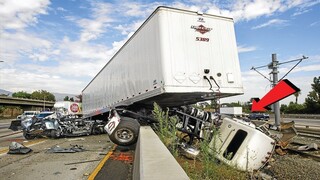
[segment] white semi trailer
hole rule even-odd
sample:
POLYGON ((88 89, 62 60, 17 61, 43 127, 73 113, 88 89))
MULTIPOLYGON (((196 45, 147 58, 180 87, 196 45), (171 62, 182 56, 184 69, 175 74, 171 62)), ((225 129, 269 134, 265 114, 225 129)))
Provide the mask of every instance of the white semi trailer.
POLYGON ((201 101, 243 94, 243 88, 241 78, 233 20, 230 18, 164 7, 158 7, 133 35, 109 61, 84 89, 82 93, 83 97, 83 113, 90 117, 104 112, 108 112, 113 107, 138 105, 152 105, 155 101, 162 106, 167 106, 169 107, 195 103, 201 101))
POLYGON ((135 112, 140 112, 145 109, 152 108, 154 102, 158 103, 161 107, 176 107, 191 104, 202 101, 226 97, 243 94, 243 88, 241 78, 234 27, 234 23, 232 18, 206 14, 202 13, 165 7, 158 7, 120 49, 106 64, 101 70, 82 91, 83 99, 83 113, 86 117, 105 116, 110 115, 110 110, 120 107, 135 112))
MULTIPOLYGON (((173 111, 180 119, 176 126, 180 131, 189 135, 189 143, 180 146, 191 156, 197 155, 197 151, 192 149, 191 145, 194 138, 202 139, 205 134, 212 134, 212 129, 218 121, 212 113, 200 111, 187 105, 207 100, 211 100, 243 94, 243 88, 241 78, 233 20, 231 18, 165 7, 158 7, 109 61, 84 89, 82 93, 83 99, 82 103, 84 117, 96 119, 107 119, 108 121, 105 127, 111 141, 120 145, 130 145, 135 143, 138 137, 140 122, 149 122, 155 120, 150 116, 155 102, 162 107, 168 107, 172 109, 181 109, 181 111, 173 111)), ((221 136, 217 142, 214 137, 210 144, 216 151, 217 158, 226 163, 232 165, 239 164, 241 170, 253 170, 258 169, 266 163, 274 149, 274 144, 271 138, 250 123, 244 124, 226 117, 221 126, 221 136), (264 144, 253 145, 260 142, 269 142, 264 144), (245 160, 253 162, 245 164, 245 160), (232 159, 227 158, 231 153, 232 159)))

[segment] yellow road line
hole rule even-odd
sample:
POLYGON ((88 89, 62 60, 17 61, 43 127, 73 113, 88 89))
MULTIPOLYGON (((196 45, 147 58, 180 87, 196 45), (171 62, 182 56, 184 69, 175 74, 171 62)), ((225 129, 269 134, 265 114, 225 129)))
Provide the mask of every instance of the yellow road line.
MULTIPOLYGON (((40 143, 44 142, 48 139, 36 139, 36 140, 25 142, 27 143, 21 143, 25 146, 30 146, 40 143)), ((9 150, 9 148, 5 148, 0 150, 0 155, 7 153, 9 150)))
POLYGON ((107 155, 103 158, 94 170, 90 175, 88 178, 88 180, 94 180, 96 176, 99 172, 105 163, 110 157, 115 149, 116 149, 117 145, 113 145, 115 146, 110 150, 112 151, 109 151, 107 155))

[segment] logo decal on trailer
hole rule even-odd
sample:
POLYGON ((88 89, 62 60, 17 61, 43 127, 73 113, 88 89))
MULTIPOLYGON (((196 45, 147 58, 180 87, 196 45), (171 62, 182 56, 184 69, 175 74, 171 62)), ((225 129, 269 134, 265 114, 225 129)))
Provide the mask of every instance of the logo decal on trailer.
POLYGON ((200 17, 198 18, 198 22, 200 22, 205 23, 204 18, 200 17))
POLYGON ((208 28, 202 25, 198 25, 200 26, 191 26, 191 29, 195 29, 195 31, 200 32, 198 33, 204 34, 211 31, 212 29, 213 28, 208 28))

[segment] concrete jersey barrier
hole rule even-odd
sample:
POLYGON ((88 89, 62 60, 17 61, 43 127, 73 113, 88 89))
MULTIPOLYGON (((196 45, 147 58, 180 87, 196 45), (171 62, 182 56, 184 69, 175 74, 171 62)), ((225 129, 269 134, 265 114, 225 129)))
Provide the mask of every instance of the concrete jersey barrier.
POLYGON ((141 126, 140 131, 139 138, 136 146, 134 166, 133 175, 133 180, 150 180, 148 179, 157 180, 185 180, 190 179, 185 172, 169 151, 154 132, 151 127, 147 126, 141 126))

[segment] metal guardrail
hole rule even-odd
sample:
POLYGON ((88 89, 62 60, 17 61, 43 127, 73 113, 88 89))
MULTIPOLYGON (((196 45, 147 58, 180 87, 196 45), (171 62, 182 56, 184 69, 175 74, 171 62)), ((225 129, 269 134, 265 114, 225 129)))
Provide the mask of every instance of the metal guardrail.
POLYGON ((281 114, 281 118, 295 118, 310 119, 319 119, 320 121, 320 114, 281 114))
POLYGON ((311 125, 301 124, 297 123, 299 124, 295 124, 295 127, 303 127, 308 129, 311 128, 318 128, 316 129, 320 128, 320 125, 311 125))

